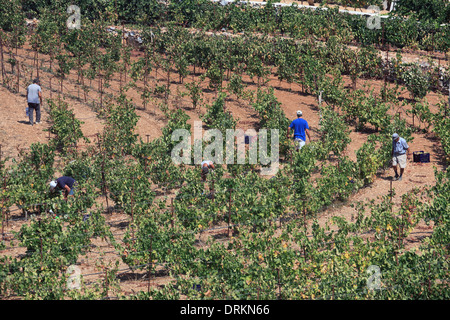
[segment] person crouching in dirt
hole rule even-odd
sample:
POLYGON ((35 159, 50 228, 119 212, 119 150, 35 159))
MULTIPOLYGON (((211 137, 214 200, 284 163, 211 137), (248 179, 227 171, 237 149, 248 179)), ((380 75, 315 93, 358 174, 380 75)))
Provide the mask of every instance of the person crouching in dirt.
POLYGON ((71 177, 65 176, 63 176, 59 178, 50 182, 50 189, 52 192, 56 191, 63 190, 64 199, 67 201, 69 195, 70 196, 74 196, 74 195, 76 180, 71 177))
POLYGON ((206 180, 207 174, 208 174, 210 169, 213 170, 215 169, 213 162, 209 160, 204 160, 201 164, 201 177, 203 182, 207 181, 206 180))

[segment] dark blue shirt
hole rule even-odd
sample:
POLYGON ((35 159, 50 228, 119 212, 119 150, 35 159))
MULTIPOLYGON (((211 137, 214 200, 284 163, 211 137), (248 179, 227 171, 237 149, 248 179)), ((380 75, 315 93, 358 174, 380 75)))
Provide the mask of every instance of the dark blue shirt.
POLYGON ((57 184, 57 185, 60 189, 64 189, 66 185, 69 186, 70 189, 72 189, 73 185, 75 182, 76 181, 72 178, 67 176, 62 176, 56 180, 57 184))
POLYGON ((306 141, 306 135, 305 130, 308 129, 309 129, 308 122, 302 118, 298 118, 294 120, 293 120, 290 125, 289 127, 294 129, 294 138, 299 138, 304 141, 306 141))

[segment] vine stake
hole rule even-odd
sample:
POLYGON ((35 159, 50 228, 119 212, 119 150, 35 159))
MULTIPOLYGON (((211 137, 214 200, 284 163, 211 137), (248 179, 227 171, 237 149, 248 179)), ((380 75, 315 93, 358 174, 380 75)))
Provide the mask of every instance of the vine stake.
POLYGON ((229 200, 228 221, 228 237, 230 237, 230 230, 231 214, 231 203, 232 189, 229 189, 229 200))
POLYGON ((171 225, 173 231, 174 225, 174 209, 173 198, 171 198, 171 225))
POLYGON ((148 294, 150 291, 151 281, 151 277, 152 261, 152 235, 150 235, 150 251, 149 262, 148 279, 148 294))

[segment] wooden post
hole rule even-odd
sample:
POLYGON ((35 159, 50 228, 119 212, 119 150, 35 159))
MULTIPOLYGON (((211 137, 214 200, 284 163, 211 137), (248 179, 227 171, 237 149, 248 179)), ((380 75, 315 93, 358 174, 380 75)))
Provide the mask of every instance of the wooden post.
POLYGON ((105 175, 104 170, 104 156, 103 154, 102 169, 102 183, 103 193, 105 197, 107 210, 107 213, 109 213, 109 204, 107 190, 105 175))
POLYGON ((391 202, 392 200, 393 195, 392 192, 392 180, 390 180, 390 193, 389 191, 390 197, 391 202))
POLYGON ((4 59, 3 42, 3 30, 0 30, 0 53, 1 67, 2 83, 4 83, 5 70, 4 65, 4 59))
POLYGON ((230 237, 230 230, 231 226, 230 228, 231 216, 231 200, 232 194, 232 190, 230 187, 229 192, 229 198, 228 215, 228 237, 230 237))
POLYGON ((146 110, 147 99, 147 95, 148 85, 147 86, 148 78, 148 55, 147 48, 145 48, 145 56, 144 54, 145 62, 144 79, 143 78, 144 83, 144 87, 143 104, 144 110, 146 110))
MULTIPOLYGON (((4 240, 4 236, 5 236, 4 232, 5 222, 4 224, 6 214, 3 208, 5 207, 5 198, 3 198, 2 201, 2 241, 4 240)), ((4 189, 3 189, 6 193, 6 174, 4 177, 4 189)))
POLYGON ((41 218, 38 219, 39 228, 39 232, 40 248, 40 253, 41 263, 42 265, 43 255, 43 250, 42 237, 41 232, 42 234, 41 225, 41 218))
POLYGON ((17 72, 17 93, 19 93, 20 89, 20 65, 19 61, 17 57, 19 56, 17 54, 16 58, 17 72))
POLYGON ((100 98, 100 108, 104 107, 103 106, 103 81, 102 74, 100 74, 99 82, 100 98))
POLYGON ((64 75, 62 71, 63 70, 59 70, 61 71, 60 76, 60 89, 59 100, 60 102, 62 97, 63 99, 63 79, 64 75))
POLYGON ((108 278, 108 268, 106 267, 104 267, 105 271, 105 281, 104 286, 105 292, 105 296, 109 295, 108 294, 109 283, 108 278))
POLYGON ((212 186, 210 192, 212 199, 213 202, 215 199, 215 189, 214 180, 215 180, 213 176, 212 179, 212 186))
POLYGON ((174 225, 174 209, 173 198, 171 198, 171 225, 173 231, 174 225))
POLYGON ((148 278, 148 292, 149 294, 151 283, 151 277, 152 261, 152 235, 150 235, 150 250, 149 261, 148 278))
POLYGON ((398 237, 397 235, 398 239, 397 239, 398 241, 398 249, 400 250, 401 247, 403 243, 402 237, 403 233, 403 218, 398 228, 398 237))
POLYGON ((5 217, 3 216, 5 216, 3 208, 4 202, 4 198, 2 201, 2 232, 1 230, 2 234, 2 241, 4 241, 5 233, 4 234, 4 229, 5 225, 3 221, 4 221, 5 217))
MULTIPOLYGON (((450 107, 450 81, 449 84, 449 93, 448 104, 450 107)), ((447 111, 448 107, 446 105, 445 110, 445 117, 447 117, 447 111)))
MULTIPOLYGON (((169 94, 170 82, 170 65, 168 65, 167 76, 167 85, 165 93, 165 103, 167 107, 168 105, 169 94)), ((170 63, 170 60, 169 61, 170 63)))
POLYGON ((124 67, 124 82, 127 83, 127 62, 125 62, 124 67))
POLYGON ((307 222, 306 224, 307 218, 307 210, 305 206, 303 209, 304 223, 305 233, 307 228, 307 222))
POLYGON ((277 267, 277 271, 278 285, 278 299, 281 300, 281 288, 280 275, 280 271, 277 267))
POLYGON ((49 74, 50 72, 49 81, 49 87, 50 95, 50 99, 52 99, 52 63, 53 59, 51 55, 50 56, 50 67, 49 74))
POLYGON ((35 59, 36 63, 35 61, 36 73, 36 77, 39 78, 39 55, 37 47, 36 49, 35 55, 35 59))
POLYGON ((132 222, 134 222, 134 212, 133 208, 134 204, 134 178, 135 180, 134 174, 132 178, 131 195, 131 214, 132 222))
MULTIPOLYGON (((4 180, 4 186, 3 184, 4 190, 6 190, 7 184, 6 178, 6 174, 5 173, 4 180)), ((6 211, 5 215, 6 219, 6 226, 10 227, 9 226, 8 215, 6 211)))
POLYGON ((83 90, 84 100, 85 104, 87 101, 87 95, 85 85, 83 72, 81 70, 81 86, 83 90))
MULTIPOLYGON (((75 115, 76 114, 72 113, 72 118, 73 130, 73 134, 75 134, 75 129, 76 131, 75 124, 75 115)), ((77 146, 77 142, 75 138, 74 140, 74 145, 76 149, 77 146)))

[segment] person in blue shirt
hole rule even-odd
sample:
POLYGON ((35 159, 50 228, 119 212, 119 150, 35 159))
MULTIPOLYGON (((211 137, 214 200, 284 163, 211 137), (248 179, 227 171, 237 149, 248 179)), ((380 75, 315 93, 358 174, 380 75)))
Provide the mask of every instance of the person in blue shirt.
POLYGON ((287 135, 288 138, 290 138, 291 130, 292 128, 294 131, 294 140, 295 140, 297 144, 296 148, 299 150, 306 144, 306 136, 308 136, 309 140, 310 141, 311 141, 308 122, 304 119, 302 117, 302 111, 298 110, 300 111, 297 111, 297 119, 293 120, 288 128, 287 135))
POLYGON ((69 196, 73 196, 74 194, 74 188, 76 181, 76 180, 71 177, 65 176, 63 176, 59 178, 50 182, 50 185, 51 191, 60 190, 64 190, 64 197, 66 201, 68 197, 69 196))
POLYGON ((409 147, 405 139, 400 137, 397 133, 394 133, 392 137, 393 142, 392 143, 392 167, 395 173, 394 181, 401 181, 404 170, 406 167, 407 159, 410 159, 410 154, 409 147), (401 167, 400 168, 400 176, 397 170, 397 166, 401 167))

